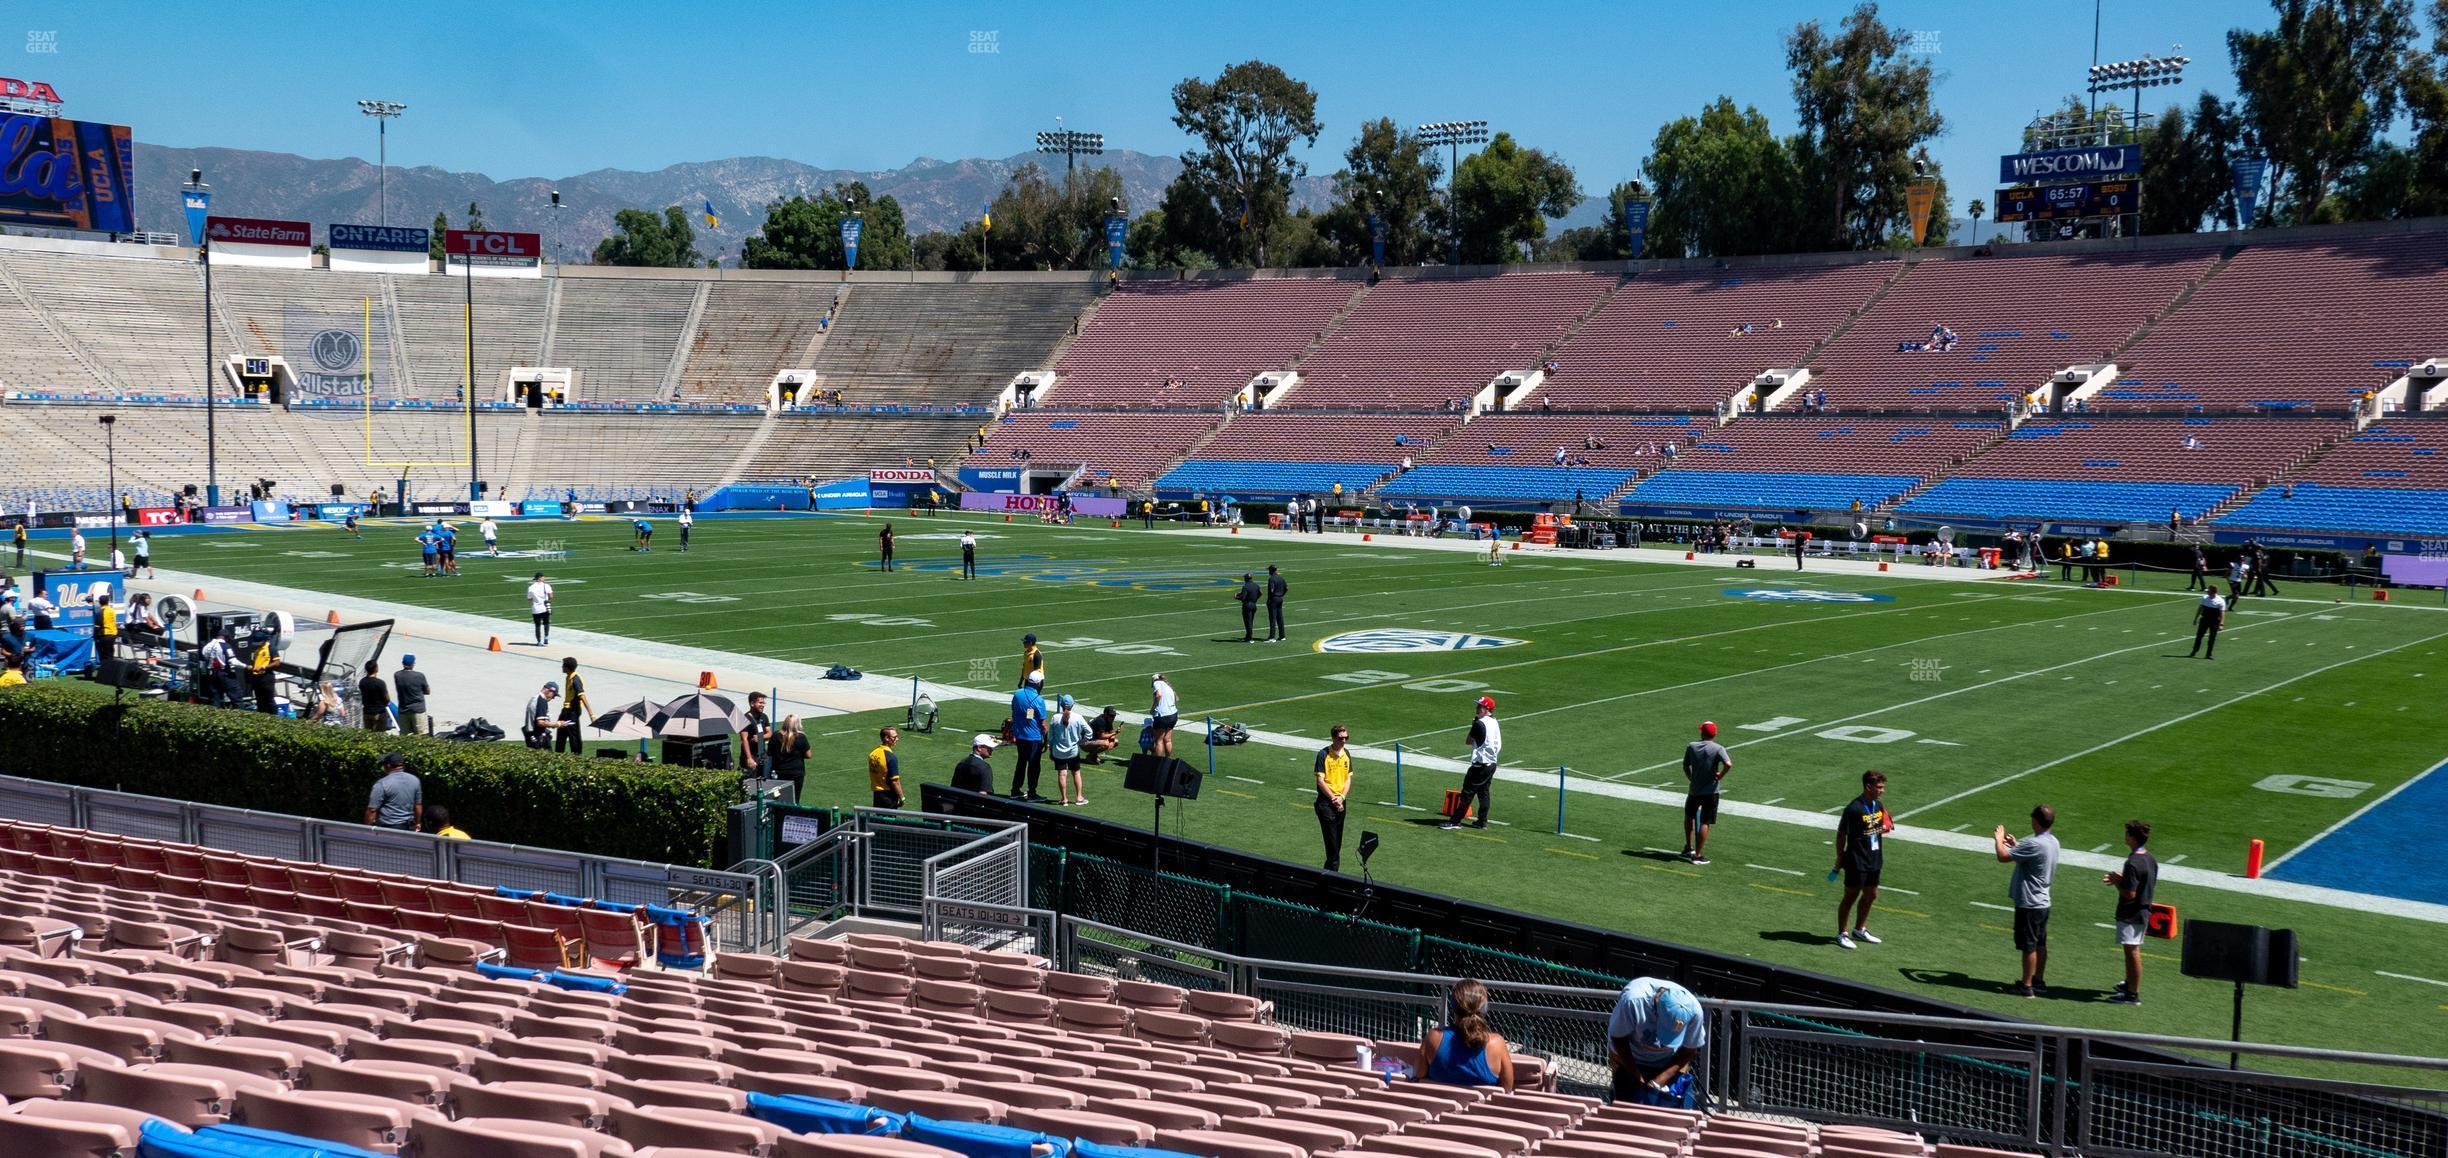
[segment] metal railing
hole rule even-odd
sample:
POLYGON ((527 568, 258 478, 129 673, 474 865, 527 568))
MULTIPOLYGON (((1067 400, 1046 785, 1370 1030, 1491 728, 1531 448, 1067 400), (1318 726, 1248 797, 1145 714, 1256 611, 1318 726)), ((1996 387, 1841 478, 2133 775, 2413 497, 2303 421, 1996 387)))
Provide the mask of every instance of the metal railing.
POLYGON ((448 839, 426 834, 80 787, 20 777, 0 776, 0 817, 266 856, 484 886, 546 891, 628 904, 648 903, 687 910, 709 919, 711 940, 719 951, 768 951, 781 943, 782 878, 771 862, 755 861, 730 871, 612 858, 487 841, 448 839))
POLYGON ((1016 822, 861 807, 816 839, 800 845, 772 861, 779 890, 778 943, 809 925, 853 915, 916 922, 925 919, 927 897, 979 903, 1006 910, 1024 906, 1028 898, 1028 850, 1026 825, 1016 822))
MULTIPOLYGON (((1704 999, 1709 1033, 1693 1076, 1704 1107, 1909 1130, 1939 1140, 2083 1155, 2272 1158, 2448 1154, 2448 1060, 1996 1021, 1704 999)), ((1445 997, 1456 976, 1250 958, 1117 925, 1030 908, 930 896, 924 904, 926 934, 1041 953, 1062 969, 1254 996, 1272 1003, 1274 1020, 1290 1029, 1358 1035, 1380 1041, 1414 1041, 1443 1018, 1445 997)), ((1518 1052, 1543 1057, 1562 1091, 1603 1095, 1611 1084, 1604 1025, 1618 993, 1615 989, 1535 984, 1485 976, 1492 1022, 1518 1052)))

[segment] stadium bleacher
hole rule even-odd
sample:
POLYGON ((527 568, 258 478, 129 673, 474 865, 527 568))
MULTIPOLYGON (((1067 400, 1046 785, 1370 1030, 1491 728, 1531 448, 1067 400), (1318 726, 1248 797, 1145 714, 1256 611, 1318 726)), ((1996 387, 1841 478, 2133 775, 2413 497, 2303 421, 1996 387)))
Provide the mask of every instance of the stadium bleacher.
POLYGON ((1999 413, 2064 367, 2099 361, 2169 306, 2185 286, 2211 269, 2218 251, 2204 248, 2134 254, 2077 254, 1916 262, 1879 300, 1814 359, 1812 388, 1828 392, 1830 405, 1840 410, 1969 410, 1999 413), (1956 334, 1952 349, 1928 348, 1934 330, 1942 326, 1956 334))
POLYGON ((1031 409, 1012 412, 990 426, 985 446, 968 454, 960 463, 963 468, 999 469, 1015 467, 1084 468, 1083 485, 1099 489, 1110 486, 1139 490, 1193 450, 1220 423, 1220 415, 1195 411, 1131 413, 1107 411, 1066 411, 1031 409))
POLYGON ((1054 397, 1062 406, 1121 406, 1215 408, 1241 392, 1257 373, 1288 368, 1364 289, 1350 280, 1310 278, 1261 278, 1242 281, 1129 283, 1106 298, 1055 367, 1058 377, 1054 397))
POLYGON ((2162 522, 2174 511, 2196 520, 2242 489, 2273 479, 2349 429, 2342 421, 2246 418, 2124 419, 2029 421, 1898 509, 1902 514, 1988 517, 2085 518, 2162 522))
POLYGON ((0 821, 0 1097, 0 1150, 24 1155, 132 1153, 139 1140, 244 1124, 259 1147, 305 1139, 436 1158, 740 1154, 1027 1155, 1031 1144, 1132 1146, 1222 1158, 1303 1158, 1333 1152, 1426 1158, 1774 1155, 1928 1155, 1930 1144, 1912 1133, 1618 1104, 1556 1092, 1547 1060, 1517 1052, 1511 1090, 1385 1080, 1357 1052, 1415 1057, 1416 1043, 1291 1028, 1255 997, 1061 969, 1043 957, 877 933, 790 940, 784 957, 725 951, 687 911, 495 889, 36 824, 0 821))
POLYGON ((1861 419, 1770 415, 1704 431, 1680 445, 1670 464, 1643 480, 1625 499, 1628 504, 1783 510, 1801 509, 1844 510, 1856 503, 1873 510, 1900 497, 1925 480, 1949 469, 2006 433, 2005 421, 1861 419))
POLYGON ((1346 496, 1354 496, 1398 469, 1404 457, 1421 458, 1460 421, 1451 415, 1368 415, 1274 411, 1233 415, 1197 455, 1157 479, 1154 486, 1163 493, 1314 494, 1333 492, 1339 483, 1346 496))
POLYGON ((1604 499, 1641 474, 1664 465, 1663 444, 1688 439, 1708 424, 1688 418, 1534 413, 1488 414, 1474 419, 1418 459, 1415 469, 1384 485, 1379 493, 1389 500, 1468 499, 1479 501, 1547 503, 1571 501, 1577 493, 1590 502, 1604 499), (1565 463, 1555 461, 1561 449, 1565 463))
POLYGON ((1284 404, 1299 407, 1434 409, 1474 395, 1500 373, 1531 370, 1621 282, 1615 274, 1537 273, 1471 278, 1389 278, 1374 285, 1326 339, 1297 365, 1302 379, 1284 404))
POLYGON ((557 278, 557 303, 541 365, 571 367, 578 372, 576 397, 593 401, 658 399, 681 345, 688 319, 703 283, 646 279, 557 278))
POLYGON ((807 282, 721 282, 711 285, 680 384, 686 398, 698 401, 765 404, 770 383, 777 372, 807 365, 812 345, 823 333, 820 322, 831 307, 834 286, 807 282))
POLYGON ((2303 469, 2254 494, 2241 507, 2215 520, 2221 529, 2262 530, 2323 530, 2382 535, 2448 536, 2448 425, 2435 420, 2412 419, 2375 424, 2344 438, 2303 469))
POLYGON ((1903 268, 1899 262, 1874 262, 1832 267, 1685 273, 1643 273, 1627 280, 1610 301, 1556 355, 1559 366, 1533 398, 1562 409, 1666 409, 1705 413, 1731 398, 1761 372, 1801 366, 1806 355, 1903 268))
MULTIPOLYGON (((201 373, 204 326, 201 272, 194 263, 0 248, 0 267, 27 302, 37 302, 52 326, 92 362, 106 386, 131 392, 175 386, 194 391, 201 373)), ((236 348, 221 311, 215 314, 216 340, 224 349, 236 348)), ((52 341, 35 343, 39 348, 59 346, 52 341)))
POLYGON ((862 405, 977 407, 992 399, 1019 371, 1041 368, 1095 298, 1095 281, 1082 277, 1058 280, 983 283, 947 282, 858 282, 851 285, 812 363, 825 390, 842 390, 847 401, 862 405))

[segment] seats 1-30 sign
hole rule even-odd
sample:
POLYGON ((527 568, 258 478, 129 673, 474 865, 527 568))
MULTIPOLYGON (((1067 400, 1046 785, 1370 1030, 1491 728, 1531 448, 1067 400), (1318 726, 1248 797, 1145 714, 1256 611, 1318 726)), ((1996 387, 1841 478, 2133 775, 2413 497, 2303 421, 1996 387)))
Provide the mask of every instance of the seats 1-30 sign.
POLYGON ((2049 220, 2120 215, 2138 211, 2141 182, 2136 179, 2000 189, 1997 194, 1995 220, 2002 223, 2031 220, 2049 220))

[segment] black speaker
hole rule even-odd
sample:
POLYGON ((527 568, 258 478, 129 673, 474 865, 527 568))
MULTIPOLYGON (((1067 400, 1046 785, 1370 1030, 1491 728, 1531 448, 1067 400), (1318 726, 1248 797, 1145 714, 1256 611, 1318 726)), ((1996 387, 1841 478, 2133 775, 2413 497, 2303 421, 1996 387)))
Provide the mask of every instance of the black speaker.
POLYGON ((338 483, 331 483, 329 486, 329 494, 335 499, 341 498, 347 493, 344 484, 338 483))
POLYGON ((124 688, 143 688, 149 686, 151 681, 144 665, 132 660, 115 658, 99 663, 94 674, 95 681, 108 686, 124 688))
POLYGON ((677 766, 716 769, 731 769, 732 740, 729 736, 701 739, 664 739, 662 753, 662 763, 677 766))
POLYGON ((2299 968, 2294 930, 2196 920, 2185 922, 2180 968, 2183 975, 2216 980, 2291 988, 2297 988, 2299 968))
POLYGON ((222 611, 218 612, 199 612, 196 618, 197 628, 197 646, 201 647, 214 637, 226 634, 235 639, 244 637, 256 627, 257 613, 240 611, 222 611))
POLYGON ((1126 771, 1124 787, 1128 790, 1153 795, 1186 799, 1197 799, 1203 780, 1203 769, 1177 758, 1161 757, 1151 753, 1141 753, 1133 756, 1126 771))

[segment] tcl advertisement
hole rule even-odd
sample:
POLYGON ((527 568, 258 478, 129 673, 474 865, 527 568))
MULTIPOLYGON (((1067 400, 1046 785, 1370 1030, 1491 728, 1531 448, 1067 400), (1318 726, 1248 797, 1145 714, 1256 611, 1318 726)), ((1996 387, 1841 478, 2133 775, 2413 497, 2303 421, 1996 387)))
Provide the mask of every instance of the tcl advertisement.
POLYGON ((170 508, 139 508, 136 513, 138 526, 170 526, 179 525, 182 521, 177 510, 170 508))
POLYGON ((541 257, 540 233, 455 230, 446 230, 446 253, 455 256, 518 262, 533 262, 541 257))

